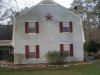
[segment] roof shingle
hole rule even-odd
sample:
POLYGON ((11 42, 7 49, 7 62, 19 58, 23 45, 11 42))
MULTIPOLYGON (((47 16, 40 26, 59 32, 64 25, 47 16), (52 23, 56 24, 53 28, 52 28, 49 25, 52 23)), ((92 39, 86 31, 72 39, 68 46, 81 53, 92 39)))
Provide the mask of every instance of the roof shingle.
POLYGON ((12 40, 12 35, 13 29, 13 25, 0 25, 0 40, 12 40))

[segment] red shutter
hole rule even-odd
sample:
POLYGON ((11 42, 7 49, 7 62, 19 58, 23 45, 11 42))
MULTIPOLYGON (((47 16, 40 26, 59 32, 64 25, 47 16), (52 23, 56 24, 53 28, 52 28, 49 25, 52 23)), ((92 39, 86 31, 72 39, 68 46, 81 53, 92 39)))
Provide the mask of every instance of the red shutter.
POLYGON ((70 44, 70 56, 73 56, 73 44, 70 44))
POLYGON ((60 29, 60 33, 64 32, 63 31, 63 22, 60 22, 59 25, 60 29))
POLYGON ((39 22, 35 22, 36 32, 37 33, 39 33, 39 22))
POLYGON ((60 54, 62 57, 64 50, 64 45, 62 44, 60 44, 60 54))
POLYGON ((73 32, 73 28, 71 20, 69 23, 70 32, 73 32))
POLYGON ((25 33, 28 33, 28 22, 25 22, 25 33))
POLYGON ((25 54, 27 60, 29 57, 29 46, 27 45, 25 45, 25 54))
POLYGON ((39 46, 40 45, 36 45, 36 58, 39 58, 40 57, 39 53, 40 55, 39 46))

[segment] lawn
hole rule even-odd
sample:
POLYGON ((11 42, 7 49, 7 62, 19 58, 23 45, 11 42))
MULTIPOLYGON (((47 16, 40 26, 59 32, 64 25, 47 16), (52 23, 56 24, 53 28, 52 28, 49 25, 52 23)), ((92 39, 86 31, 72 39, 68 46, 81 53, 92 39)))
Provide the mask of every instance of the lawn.
POLYGON ((91 64, 79 65, 67 67, 62 67, 56 68, 58 67, 54 68, 56 67, 46 68, 33 68, 29 70, 30 69, 25 70, 27 69, 12 69, 4 68, 0 68, 0 75, 100 75, 100 63, 94 63, 96 64, 91 64))

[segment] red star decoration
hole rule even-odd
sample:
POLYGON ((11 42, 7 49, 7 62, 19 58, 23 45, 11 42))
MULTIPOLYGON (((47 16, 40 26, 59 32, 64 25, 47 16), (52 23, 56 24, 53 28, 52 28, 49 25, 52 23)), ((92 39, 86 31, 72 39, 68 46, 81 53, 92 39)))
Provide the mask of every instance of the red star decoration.
POLYGON ((52 19, 52 17, 49 13, 45 16, 47 20, 51 21, 52 19))

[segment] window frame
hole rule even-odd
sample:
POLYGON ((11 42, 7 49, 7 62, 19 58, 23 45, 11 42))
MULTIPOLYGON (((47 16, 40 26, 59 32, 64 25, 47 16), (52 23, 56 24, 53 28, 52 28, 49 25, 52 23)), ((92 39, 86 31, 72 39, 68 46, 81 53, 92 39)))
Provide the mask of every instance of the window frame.
POLYGON ((36 33, 36 27, 35 22, 28 22, 28 33, 36 33), (33 30, 32 31, 32 29, 33 29, 33 30))
POLYGON ((36 45, 29 45, 29 50, 30 48, 29 53, 29 58, 36 58, 36 45), (32 55, 31 56, 31 54, 32 54, 32 55))
POLYGON ((26 34, 38 34, 39 33, 39 22, 38 21, 27 21, 25 22, 25 32, 26 34), (30 26, 30 23, 33 23, 33 26, 30 26), (32 28, 33 30, 31 31, 31 28, 30 27, 34 27, 32 28), (30 27, 29 27, 30 26, 30 27), (30 31, 29 30, 30 30, 30 31))
MULTIPOLYGON (((31 21, 29 22, 28 23, 28 33, 27 31, 28 34, 32 34, 36 33, 36 24, 35 23, 37 22, 31 21), (33 24, 34 27, 33 27, 35 31, 34 32, 30 32, 29 30, 31 29, 29 26, 31 25, 29 23, 34 23, 33 24)), ((32 27, 32 25, 30 26, 32 27)))
POLYGON ((68 56, 70 56, 70 44, 64 44, 63 43, 64 49, 64 51, 68 51, 68 56), (65 45, 67 46, 68 45, 68 49, 65 49, 65 45))
POLYGON ((73 31, 73 22, 71 21, 60 21, 59 24, 59 29, 60 33, 70 33, 68 32, 72 33, 73 31))
POLYGON ((69 22, 63 22, 63 31, 62 32, 66 33, 66 32, 70 32, 70 29, 69 22), (66 31, 65 30, 66 28, 66 31))

